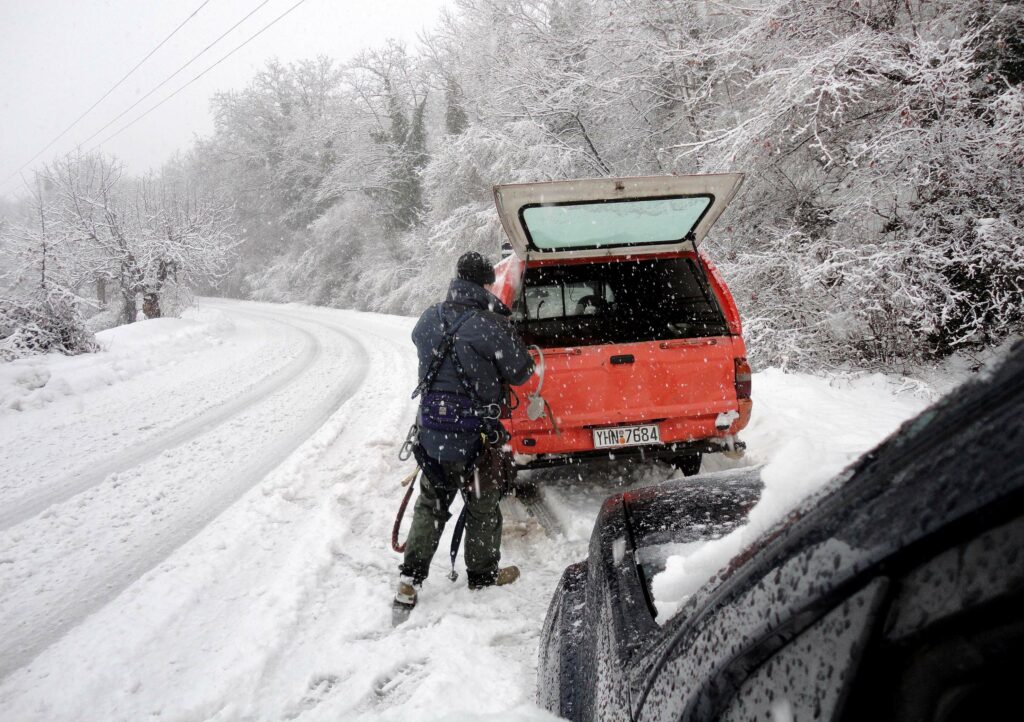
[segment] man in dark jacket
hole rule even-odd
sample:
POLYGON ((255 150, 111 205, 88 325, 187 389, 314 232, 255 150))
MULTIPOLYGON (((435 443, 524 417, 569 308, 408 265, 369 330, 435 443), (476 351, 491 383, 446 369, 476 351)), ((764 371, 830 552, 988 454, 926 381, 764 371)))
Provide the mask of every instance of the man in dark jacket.
POLYGON ((395 603, 410 608, 416 603, 416 588, 425 579, 449 514, 448 507, 461 491, 466 501, 465 554, 468 582, 471 589, 514 582, 520 574, 515 566, 499 568, 502 519, 499 507, 503 483, 513 470, 511 456, 501 448, 506 440, 498 419, 509 385, 523 385, 534 372, 533 359, 509 322, 510 310, 487 289, 496 280, 492 265, 478 253, 470 252, 460 257, 446 300, 425 310, 411 334, 418 351, 421 401, 418 418, 421 473, 420 490, 407 543, 395 603))

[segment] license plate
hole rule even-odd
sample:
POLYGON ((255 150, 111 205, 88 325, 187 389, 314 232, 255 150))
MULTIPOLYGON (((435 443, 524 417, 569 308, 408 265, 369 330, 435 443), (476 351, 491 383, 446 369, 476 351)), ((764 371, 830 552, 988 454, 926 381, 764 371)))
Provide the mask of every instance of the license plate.
POLYGON ((596 429, 592 430, 595 449, 644 445, 661 443, 659 428, 656 424, 646 425, 628 426, 596 429))

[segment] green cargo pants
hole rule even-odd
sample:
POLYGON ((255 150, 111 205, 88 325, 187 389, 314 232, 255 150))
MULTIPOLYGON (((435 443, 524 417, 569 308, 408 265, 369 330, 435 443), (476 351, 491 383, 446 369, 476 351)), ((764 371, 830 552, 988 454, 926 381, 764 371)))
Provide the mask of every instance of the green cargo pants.
POLYGON ((471 586, 484 586, 493 584, 499 570, 502 517, 499 507, 503 485, 511 470, 511 460, 506 453, 496 449, 488 449, 482 454, 475 467, 459 463, 442 462, 445 478, 445 487, 436 489, 422 474, 419 495, 415 505, 411 529, 407 540, 404 561, 400 568, 402 574, 411 577, 417 585, 428 576, 430 563, 435 553, 446 523, 452 517, 448 510, 460 490, 465 491, 467 509, 464 550, 468 581, 471 586))

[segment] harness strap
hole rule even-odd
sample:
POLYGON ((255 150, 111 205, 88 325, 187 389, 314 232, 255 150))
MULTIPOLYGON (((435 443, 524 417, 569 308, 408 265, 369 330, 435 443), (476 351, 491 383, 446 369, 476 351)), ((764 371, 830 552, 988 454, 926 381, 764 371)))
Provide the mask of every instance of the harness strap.
MULTIPOLYGON (((450 356, 458 378, 461 384, 469 397, 479 406, 485 406, 486 404, 477 392, 475 388, 469 380, 468 375, 463 366, 453 342, 450 348, 450 356)), ((442 325, 444 325, 444 319, 439 308, 438 312, 442 325)), ((461 326, 459 322, 463 317, 460 316, 456 323, 461 326)), ((467 311, 464 316, 471 312, 467 311)))
MULTIPOLYGON (((479 394, 476 388, 469 379, 469 376, 462 364, 457 351, 454 346, 454 337, 449 353, 459 381, 468 396, 476 406, 472 413, 484 420, 485 426, 497 424, 502 412, 501 405, 497 403, 485 401, 479 394)), ((503 435, 494 433, 495 429, 491 428, 491 432, 485 435, 494 443, 500 443, 503 435)), ((466 316, 472 313, 471 309, 458 318, 453 326, 452 334, 464 321, 466 316)), ((439 307, 437 313, 443 328, 445 325, 445 320, 439 307)))
POLYGON ((450 553, 451 569, 449 573, 448 578, 453 582, 457 581, 458 575, 455 566, 465 527, 468 508, 468 501, 466 493, 462 488, 461 493, 463 500, 463 506, 458 518, 454 529, 450 547, 450 553))
POLYGON ((440 307, 438 305, 437 312, 443 331, 443 335, 441 341, 433 351, 433 357, 423 377, 412 394, 412 399, 428 391, 433 384, 445 359, 450 355, 456 360, 456 370, 462 384, 466 385, 463 377, 464 371, 458 361, 457 353, 453 353, 456 333, 461 326, 472 314, 472 310, 468 310, 459 315, 449 328, 440 307))

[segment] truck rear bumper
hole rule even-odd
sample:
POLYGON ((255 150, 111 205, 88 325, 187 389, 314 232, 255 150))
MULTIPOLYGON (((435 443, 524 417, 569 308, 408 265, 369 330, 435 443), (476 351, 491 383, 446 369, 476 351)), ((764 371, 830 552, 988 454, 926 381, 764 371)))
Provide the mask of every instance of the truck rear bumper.
POLYGON ((743 451, 746 447, 746 443, 734 438, 730 446, 729 439, 716 437, 691 441, 670 443, 658 445, 627 447, 612 449, 588 450, 569 453, 528 455, 519 453, 515 454, 516 468, 522 470, 601 461, 628 459, 650 460, 657 459, 665 459, 697 453, 719 453, 729 451, 743 451))

